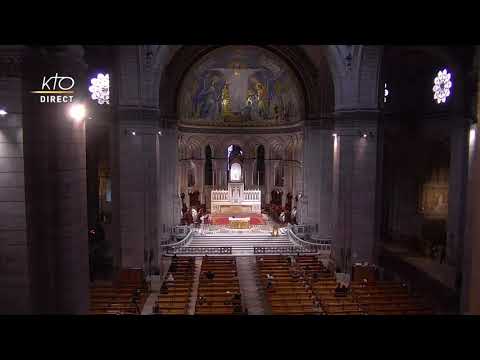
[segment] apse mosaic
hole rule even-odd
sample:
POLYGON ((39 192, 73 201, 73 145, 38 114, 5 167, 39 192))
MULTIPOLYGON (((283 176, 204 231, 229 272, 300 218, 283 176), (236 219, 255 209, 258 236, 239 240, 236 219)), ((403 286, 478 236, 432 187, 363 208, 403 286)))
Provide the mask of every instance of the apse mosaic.
POLYGON ((217 49, 208 54, 189 70, 183 82, 178 103, 180 119, 183 123, 218 126, 260 126, 293 123, 300 120, 302 111, 302 100, 300 87, 295 76, 289 67, 275 55, 267 50, 252 46, 245 46, 237 47, 229 46, 217 49))

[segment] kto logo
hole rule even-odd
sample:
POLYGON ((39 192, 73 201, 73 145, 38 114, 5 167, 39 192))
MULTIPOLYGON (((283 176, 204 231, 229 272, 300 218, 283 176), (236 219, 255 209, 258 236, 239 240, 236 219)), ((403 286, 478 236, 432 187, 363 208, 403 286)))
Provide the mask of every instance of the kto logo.
POLYGON ((65 95, 68 94, 74 94, 73 88, 75 84, 74 78, 65 76, 59 76, 57 72, 55 76, 51 76, 47 78, 47 76, 43 76, 42 86, 41 90, 31 91, 31 93, 38 94, 44 94, 40 96, 40 103, 71 103, 73 100, 73 95, 65 95))

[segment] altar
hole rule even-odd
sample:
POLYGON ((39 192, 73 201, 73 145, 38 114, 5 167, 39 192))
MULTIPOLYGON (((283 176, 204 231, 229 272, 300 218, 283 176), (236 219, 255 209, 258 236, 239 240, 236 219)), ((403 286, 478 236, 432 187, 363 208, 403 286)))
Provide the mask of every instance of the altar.
POLYGON ((234 163, 231 168, 229 181, 227 190, 211 190, 211 214, 236 214, 261 213, 261 190, 257 189, 253 190, 245 190, 242 174, 241 167, 238 163, 234 163))
POLYGON ((245 217, 239 218, 233 217, 229 217, 229 227, 233 229, 249 229, 250 227, 250 217, 245 217))

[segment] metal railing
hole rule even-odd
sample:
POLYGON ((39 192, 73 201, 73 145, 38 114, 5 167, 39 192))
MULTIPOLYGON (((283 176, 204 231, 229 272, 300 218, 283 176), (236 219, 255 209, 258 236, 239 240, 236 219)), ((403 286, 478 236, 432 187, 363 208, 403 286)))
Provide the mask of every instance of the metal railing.
POLYGON ((196 255, 232 255, 232 247, 180 247, 178 248, 167 248, 167 254, 186 254, 191 255, 189 254, 196 255))
POLYGON ((293 242, 295 244, 300 247, 311 248, 315 248, 317 252, 321 253, 330 253, 331 249, 331 240, 327 239, 320 239, 320 240, 316 242, 312 242, 306 241, 300 238, 293 232, 291 227, 289 223, 289 225, 287 229, 287 234, 289 238, 289 240, 293 242))
POLYGON ((294 246, 290 246, 288 247, 254 247, 254 254, 306 254, 304 253, 312 254, 316 254, 318 253, 318 249, 312 247, 294 246))
POLYGON ((294 234, 300 239, 309 243, 322 244, 332 243, 331 242, 332 239, 330 235, 330 237, 326 237, 319 239, 312 237, 312 231, 315 227, 312 225, 294 225, 288 224, 288 228, 291 229, 294 234))
POLYGON ((188 233, 182 240, 175 242, 174 242, 169 241, 158 244, 161 248, 166 247, 168 252, 168 248, 174 248, 186 245, 191 239, 192 235, 193 237, 194 229, 192 228, 190 228, 188 233))

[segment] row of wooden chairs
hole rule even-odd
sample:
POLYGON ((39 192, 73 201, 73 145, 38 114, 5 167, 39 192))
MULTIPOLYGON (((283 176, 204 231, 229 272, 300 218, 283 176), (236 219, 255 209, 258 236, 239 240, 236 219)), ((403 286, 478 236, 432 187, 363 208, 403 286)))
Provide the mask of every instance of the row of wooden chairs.
POLYGON ((293 270, 294 267, 290 258, 286 256, 270 256, 266 257, 256 257, 258 275, 260 275, 260 281, 266 295, 266 299, 270 305, 271 314, 276 315, 292 315, 319 314, 320 310, 318 309, 316 299, 311 290, 306 285, 304 279, 297 275, 293 270), (273 277, 269 279, 268 276, 273 277))
POLYGON ((392 281, 372 281, 365 283, 361 281, 356 281, 351 283, 352 292, 358 301, 368 314, 381 315, 424 315, 433 314, 432 307, 427 303, 423 297, 410 294, 408 289, 403 283, 392 281))
POLYGON ((97 282, 90 287, 90 314, 140 314, 150 290, 148 284, 146 283, 144 273, 142 269, 122 269, 118 275, 116 281, 110 282, 97 282))
POLYGON ((169 268, 169 272, 173 277, 173 281, 168 281, 168 278, 165 280, 154 306, 154 313, 158 314, 173 315, 183 315, 188 314, 195 274, 195 257, 173 257, 169 268))
POLYGON ((295 258, 295 264, 303 275, 306 282, 310 285, 313 292, 318 300, 323 313, 327 315, 360 315, 365 313, 352 295, 347 293, 342 297, 335 296, 335 288, 338 286, 336 280, 333 274, 327 270, 323 264, 315 256, 309 255, 303 255, 295 258))
POLYGON ((233 299, 235 294, 240 295, 240 288, 237 273, 235 257, 211 257, 205 256, 202 261, 202 264, 195 311, 195 315, 225 315, 242 314, 241 302, 237 299, 233 299), (206 274, 210 271, 213 275, 213 279, 209 279, 206 274))

